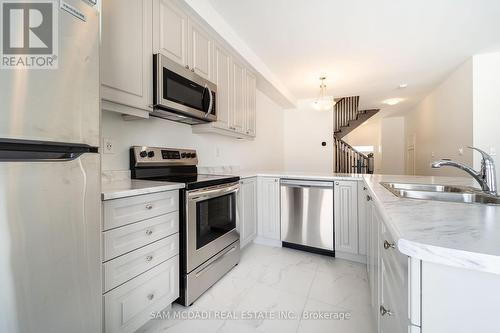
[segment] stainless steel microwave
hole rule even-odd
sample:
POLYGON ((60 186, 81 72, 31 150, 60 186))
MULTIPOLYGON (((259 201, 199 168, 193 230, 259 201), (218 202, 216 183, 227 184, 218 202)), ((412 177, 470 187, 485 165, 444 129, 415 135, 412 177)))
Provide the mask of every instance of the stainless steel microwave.
POLYGON ((154 102, 152 116, 189 124, 197 124, 209 122, 217 120, 216 105, 217 88, 215 84, 205 79, 187 68, 182 66, 163 55, 159 54, 155 54, 153 60, 153 100, 154 102))

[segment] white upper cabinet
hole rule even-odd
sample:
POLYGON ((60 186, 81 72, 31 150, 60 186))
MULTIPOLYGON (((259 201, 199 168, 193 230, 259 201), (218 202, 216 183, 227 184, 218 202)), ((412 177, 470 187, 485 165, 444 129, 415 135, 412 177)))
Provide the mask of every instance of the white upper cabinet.
POLYGON ((241 138, 253 138, 256 134, 256 77, 244 60, 215 32, 182 1, 174 0, 107 0, 102 2, 102 67, 101 80, 103 109, 146 118, 153 109, 153 54, 159 53, 217 85, 216 105, 218 121, 210 123, 193 126, 193 133, 216 133, 241 138))
POLYGON ((335 247, 336 251, 353 254, 358 254, 358 236, 357 185, 358 185, 356 181, 336 181, 334 188, 334 201, 335 239, 335 247))
POLYGON ((213 40, 209 34, 202 27, 192 20, 188 20, 188 64, 192 72, 194 72, 199 75, 208 80, 213 80, 213 40))
POLYGON ((256 136, 256 78, 251 72, 247 70, 245 74, 246 76, 246 97, 245 101, 246 101, 245 133, 251 136, 256 136))
POLYGON ((217 86, 218 91, 217 92, 216 107, 218 120, 214 125, 225 129, 229 129, 229 113, 232 108, 231 70, 232 62, 231 56, 229 54, 223 47, 218 44, 214 44, 214 80, 217 86))
POLYGON ((233 78, 232 82, 233 92, 233 107, 230 113, 230 129, 240 132, 244 132, 245 128, 245 117, 246 113, 245 96, 245 67, 238 62, 233 60, 232 70, 233 78))
POLYGON ((188 66, 188 61, 187 43, 188 37, 187 29, 188 27, 188 17, 172 0, 153 0, 153 47, 154 53, 160 53, 168 57, 183 66, 188 66))
POLYGON ((151 111, 152 99, 152 31, 151 20, 152 12, 151 1, 145 0, 105 0, 102 4, 101 85, 101 93, 104 109, 115 109, 114 103, 144 110, 151 111))

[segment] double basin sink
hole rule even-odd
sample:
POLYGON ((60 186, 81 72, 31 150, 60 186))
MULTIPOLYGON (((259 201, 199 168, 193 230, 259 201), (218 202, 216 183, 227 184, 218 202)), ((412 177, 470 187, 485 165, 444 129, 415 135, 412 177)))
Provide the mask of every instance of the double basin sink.
POLYGON ((468 203, 487 204, 500 205, 500 197, 488 194, 472 187, 448 185, 424 184, 396 183, 398 182, 381 182, 380 184, 395 195, 402 198, 406 198, 428 200, 442 201, 462 203, 468 203))

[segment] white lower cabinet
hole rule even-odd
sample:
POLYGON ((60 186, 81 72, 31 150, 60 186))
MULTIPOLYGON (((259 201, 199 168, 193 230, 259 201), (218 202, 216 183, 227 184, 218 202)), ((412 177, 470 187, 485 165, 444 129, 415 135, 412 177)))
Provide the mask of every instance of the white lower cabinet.
POLYGON ((357 255, 359 253, 358 248, 358 198, 357 191, 358 181, 341 181, 335 181, 334 186, 334 205, 335 247, 336 253, 345 253, 357 255))
POLYGON ((163 310, 171 304, 179 295, 179 257, 175 256, 167 261, 113 290, 104 295, 105 327, 105 333, 123 333, 134 332, 151 318, 151 313, 163 310))
POLYGON ((272 177, 258 177, 258 237, 263 240, 271 241, 276 243, 280 242, 280 179, 272 177))
POLYGON ((365 197, 365 218, 367 234, 366 240, 367 256, 367 267, 371 300, 371 310, 376 328, 376 332, 383 333, 420 332, 420 315, 421 307, 420 294, 421 290, 420 275, 420 261, 408 257, 400 252, 377 208, 373 201, 372 195, 368 192, 365 197))
POLYGON ((104 333, 117 333, 134 332, 149 320, 152 312, 163 310, 179 297, 179 210, 178 202, 179 191, 175 190, 103 201, 103 253, 102 257, 104 317, 104 333))
POLYGON ((244 247, 248 244, 253 241, 257 234, 257 177, 242 179, 240 182, 240 191, 238 197, 238 225, 237 229, 240 234, 240 248, 244 247))

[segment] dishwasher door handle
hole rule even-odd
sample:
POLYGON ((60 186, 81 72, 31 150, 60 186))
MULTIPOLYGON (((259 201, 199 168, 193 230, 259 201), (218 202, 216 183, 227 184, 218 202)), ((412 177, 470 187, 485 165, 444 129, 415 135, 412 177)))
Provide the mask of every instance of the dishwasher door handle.
POLYGON ((289 187, 304 188, 309 188, 313 187, 318 188, 333 188, 333 182, 315 181, 309 181, 289 180, 282 180, 281 182, 281 186, 289 187))

